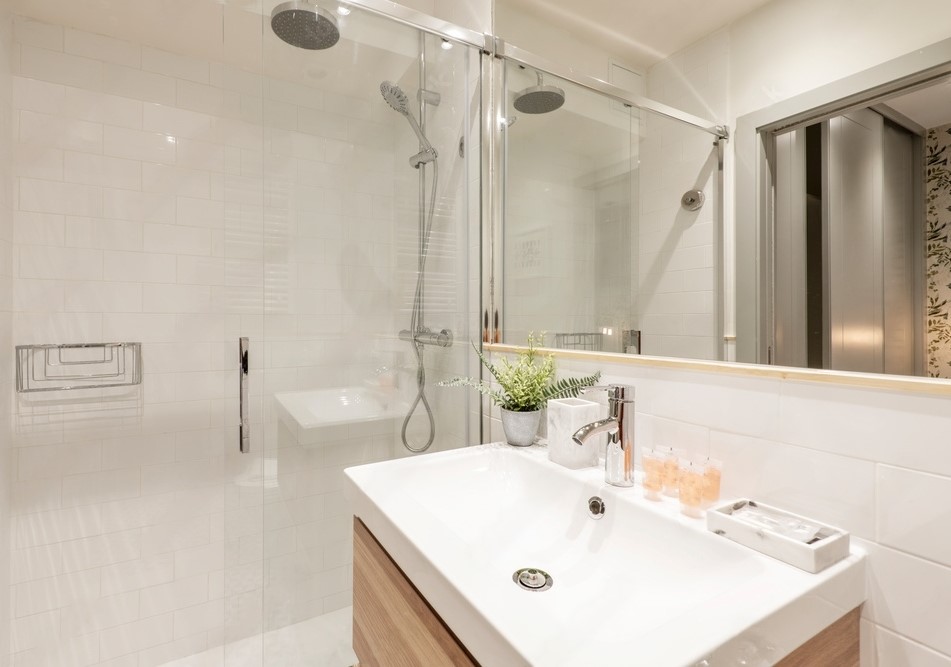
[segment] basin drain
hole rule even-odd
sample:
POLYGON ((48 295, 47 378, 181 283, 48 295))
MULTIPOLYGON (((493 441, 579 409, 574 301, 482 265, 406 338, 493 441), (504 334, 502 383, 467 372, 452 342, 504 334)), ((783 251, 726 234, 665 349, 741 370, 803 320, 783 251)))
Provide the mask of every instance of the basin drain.
POLYGON ((529 591, 538 592, 548 590, 553 585, 553 581, 550 575, 542 570, 535 568, 523 568, 516 571, 513 575, 513 581, 522 588, 529 591))

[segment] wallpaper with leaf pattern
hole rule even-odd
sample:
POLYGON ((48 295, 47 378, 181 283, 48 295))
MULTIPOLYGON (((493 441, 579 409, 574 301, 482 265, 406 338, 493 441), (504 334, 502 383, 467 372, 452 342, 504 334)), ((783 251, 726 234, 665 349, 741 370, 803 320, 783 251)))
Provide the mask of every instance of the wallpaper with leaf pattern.
POLYGON ((926 172, 927 212, 926 226, 927 260, 927 322, 928 372, 931 377, 951 377, 951 308, 948 303, 951 299, 951 164, 951 124, 928 130, 926 145, 926 172))

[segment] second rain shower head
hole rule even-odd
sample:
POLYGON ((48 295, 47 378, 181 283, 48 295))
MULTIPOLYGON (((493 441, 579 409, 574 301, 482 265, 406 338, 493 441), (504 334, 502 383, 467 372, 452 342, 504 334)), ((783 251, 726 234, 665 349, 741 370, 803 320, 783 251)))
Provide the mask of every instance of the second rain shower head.
POLYGON ((517 111, 528 114, 542 114, 557 110, 565 103, 565 91, 557 86, 545 85, 541 71, 536 71, 537 79, 537 85, 525 89, 515 93, 513 105, 517 111))
POLYGON ((271 28, 280 39, 293 46, 309 50, 322 50, 334 46, 340 38, 340 34, 336 19, 330 12, 305 0, 292 0, 276 5, 271 14, 271 28))

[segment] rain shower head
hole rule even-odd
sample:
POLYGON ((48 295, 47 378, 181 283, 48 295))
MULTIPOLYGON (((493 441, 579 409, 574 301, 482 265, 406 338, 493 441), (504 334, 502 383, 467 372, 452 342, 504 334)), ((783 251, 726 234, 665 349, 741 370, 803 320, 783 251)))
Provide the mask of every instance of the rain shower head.
POLYGON ((515 109, 525 114, 541 114, 553 111, 561 107, 565 101, 565 91, 558 87, 544 84, 542 73, 537 71, 537 84, 516 93, 513 102, 515 109))
POLYGON ((331 13, 304 0, 291 0, 275 6, 271 15, 271 27, 275 34, 286 43, 296 47, 311 50, 319 50, 329 48, 336 44, 340 36, 339 29, 336 20, 331 13))

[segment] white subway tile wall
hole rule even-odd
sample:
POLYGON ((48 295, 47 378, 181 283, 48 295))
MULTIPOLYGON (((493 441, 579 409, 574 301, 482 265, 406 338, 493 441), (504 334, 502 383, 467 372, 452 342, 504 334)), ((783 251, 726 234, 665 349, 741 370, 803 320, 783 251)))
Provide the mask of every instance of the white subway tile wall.
MULTIPOLYGON (((416 382, 411 350, 396 334, 408 326, 417 262, 417 173, 405 160, 418 150, 411 129, 379 98, 376 74, 343 95, 132 42, 16 17, 18 63, 13 79, 13 194, 0 249, 12 256, 5 285, 12 293, 0 339, 26 343, 141 340, 146 380, 130 401, 82 404, 63 394, 55 407, 20 396, 13 442, 13 664, 158 664, 350 605, 350 512, 341 493, 343 467, 406 453, 399 443, 400 419, 323 434, 318 442, 301 443, 284 431, 266 397, 276 391, 358 385, 396 375, 401 400, 408 405, 416 382), (252 336, 253 455, 236 454, 236 337, 252 336)), ((451 167, 465 123, 468 146, 478 143, 478 60, 431 46, 430 82, 439 81, 444 104, 429 111, 427 130, 444 157, 428 266, 427 325, 454 330, 456 348, 426 353, 439 436, 434 451, 468 442, 467 392, 434 388, 439 379, 466 371, 471 324, 469 293, 478 276, 478 256, 469 257, 470 216, 478 216, 478 173, 451 167)), ((273 40, 273 60, 303 73, 309 55, 273 40)), ((425 441, 426 419, 418 414, 409 425, 410 442, 425 441)), ((406 55, 406 90, 416 89, 414 60, 406 55)))

